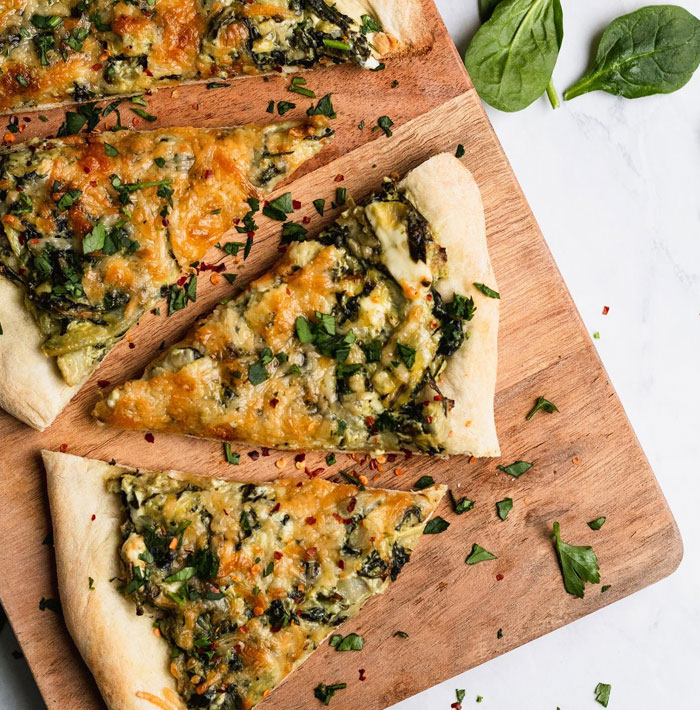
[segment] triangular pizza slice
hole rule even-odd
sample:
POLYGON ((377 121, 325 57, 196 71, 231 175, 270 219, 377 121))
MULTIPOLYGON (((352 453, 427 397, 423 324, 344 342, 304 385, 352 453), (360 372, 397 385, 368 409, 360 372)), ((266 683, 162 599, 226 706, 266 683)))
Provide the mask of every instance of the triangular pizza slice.
POLYGON ((130 95, 186 82, 211 81, 282 71, 295 71, 349 62, 374 71, 381 68, 380 58, 427 44, 431 35, 422 0, 232 0, 213 3, 200 0, 148 0, 124 2, 109 0, 66 0, 58 4, 52 0, 34 0, 30 2, 4 2, 0 22, 0 112, 30 107, 89 101, 113 95, 130 95))
POLYGON ((50 423, 75 390, 136 321, 162 297, 162 290, 174 284, 190 267, 265 194, 321 149, 333 133, 325 117, 317 116, 306 121, 214 129, 175 127, 146 132, 123 131, 33 141, 0 155, 0 274, 0 319, 5 334, 0 338, 0 405, 19 418, 41 429, 50 423))
POLYGON ((469 171, 454 156, 443 154, 431 158, 398 182, 387 178, 379 191, 357 205, 351 204, 340 218, 312 239, 301 230, 287 230, 298 237, 274 268, 198 323, 188 335, 149 365, 143 377, 116 388, 94 408, 97 419, 119 428, 170 432, 279 448, 381 451, 415 450, 431 454, 499 455, 493 408, 497 359, 498 295, 487 248, 484 214, 479 191, 469 171))
POLYGON ((446 489, 439 485, 417 492, 364 489, 319 479, 284 480, 268 483, 240 483, 169 471, 143 472, 94 460, 45 451, 60 596, 67 626, 111 710, 183 710, 187 708, 247 710, 266 697, 344 621, 355 616, 369 598, 384 591, 405 565, 446 489))

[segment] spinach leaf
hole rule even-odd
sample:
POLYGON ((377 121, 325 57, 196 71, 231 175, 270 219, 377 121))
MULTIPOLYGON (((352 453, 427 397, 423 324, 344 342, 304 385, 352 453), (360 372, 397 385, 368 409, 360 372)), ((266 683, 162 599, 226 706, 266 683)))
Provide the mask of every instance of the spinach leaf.
POLYGON ((530 469, 533 465, 533 463, 520 460, 506 466, 500 465, 496 466, 497 469, 514 477, 518 478, 530 469))
POLYGON ((584 586, 586 582, 596 584, 600 582, 599 569, 597 558, 591 546, 573 546, 561 541, 559 522, 553 523, 554 543, 563 576, 565 589, 568 593, 580 598, 584 598, 584 586))
MULTIPOLYGON (((464 57, 466 67, 481 98, 499 110, 510 112, 518 111, 527 107, 543 94, 548 88, 563 40, 563 15, 560 0, 503 0, 495 6, 490 19, 477 31, 464 57)), ((491 8, 493 3, 482 2, 484 9, 491 8)))
POLYGON ((482 22, 486 22, 491 16, 496 7, 502 0, 478 0, 479 6, 479 10, 480 18, 482 22))
POLYGON ((607 708, 609 702, 611 690, 611 685, 603 683, 598 683, 595 689, 596 701, 602 706, 607 708))
POLYGON ((424 529, 423 534, 439 534, 445 531, 450 525, 450 523, 446 521, 440 516, 436 516, 427 523, 424 529))
POLYGON ((335 647, 336 651, 342 652, 343 651, 359 651, 363 649, 364 645, 364 638, 356 633, 352 633, 343 638, 341 634, 334 635, 331 640, 331 645, 335 647))
POLYGON ((627 98, 638 98, 655 94, 675 92, 686 84, 700 64, 700 20, 681 7, 670 5, 647 6, 614 20, 603 33, 592 69, 564 93, 565 100, 570 100, 588 92, 599 90, 627 98))
POLYGON ((498 515, 501 520, 505 521, 509 513, 513 507, 513 500, 510 498, 506 498, 496 503, 498 515))

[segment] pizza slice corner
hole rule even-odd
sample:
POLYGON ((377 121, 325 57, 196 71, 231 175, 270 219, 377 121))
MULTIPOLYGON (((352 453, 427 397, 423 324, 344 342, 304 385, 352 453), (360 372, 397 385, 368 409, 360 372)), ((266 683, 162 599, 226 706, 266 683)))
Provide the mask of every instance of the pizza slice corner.
POLYGON ((485 221, 479 190, 470 172, 452 155, 440 154, 417 166, 401 182, 386 178, 374 193, 357 204, 351 201, 340 217, 314 237, 306 236, 292 243, 274 267, 195 325, 183 340, 169 348, 147 367, 143 377, 112 389, 92 412, 100 421, 120 428, 167 432, 275 448, 382 452, 408 450, 440 455, 498 456, 499 450, 494 418, 499 297, 487 247, 485 221))
POLYGON ((115 344, 183 275, 194 273, 193 267, 214 243, 257 205, 261 198, 318 152, 334 136, 327 117, 314 116, 305 121, 211 129, 176 127, 147 131, 125 131, 29 141, 0 155, 0 318, 5 330, 0 342, 3 376, 0 380, 0 405, 18 418, 40 429, 48 425, 115 344))
POLYGON ((396 579, 423 534, 423 528, 447 489, 438 485, 416 493, 360 488, 319 479, 248 483, 214 479, 171 471, 145 472, 66 454, 44 451, 55 543, 59 589, 67 626, 111 710, 183 710, 192 708, 248 710, 266 697, 345 620, 355 617, 368 599, 382 592, 396 579))

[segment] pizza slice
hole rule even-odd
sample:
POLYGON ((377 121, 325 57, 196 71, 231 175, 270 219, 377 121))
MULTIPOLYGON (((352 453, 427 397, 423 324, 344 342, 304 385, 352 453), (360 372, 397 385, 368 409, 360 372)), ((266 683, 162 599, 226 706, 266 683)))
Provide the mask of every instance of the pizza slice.
POLYGON ((248 710, 268 695, 344 621, 356 616, 369 598, 386 590, 408 560, 446 488, 438 485, 419 492, 361 489, 316 478, 265 483, 243 483, 169 471, 145 472, 70 455, 44 451, 54 535, 59 589, 65 621, 110 710, 182 710, 192 708, 248 710))
POLYGON ((98 420, 120 428, 159 431, 280 448, 382 451, 414 450, 430 454, 499 455, 493 408, 497 360, 498 294, 487 248, 484 214, 479 191, 469 171, 452 155, 442 154, 429 159, 398 182, 386 179, 380 190, 358 205, 351 204, 339 219, 312 239, 295 230, 297 239, 276 266, 196 325, 183 341, 170 348, 149 365, 143 377, 116 388, 94 408, 98 420))
POLYGON ((40 430, 49 424, 107 353, 161 296, 161 290, 173 285, 232 226, 257 204, 258 199, 319 151, 333 133, 324 117, 316 116, 306 121, 222 129, 169 128, 148 132, 125 131, 32 141, 0 155, 0 275, 0 320, 4 332, 0 339, 0 407, 40 430))
POLYGON ((219 80, 285 70, 296 71, 318 66, 351 62, 368 69, 379 69, 381 58, 427 42, 429 33, 422 0, 239 0, 213 4, 199 0, 147 0, 130 2, 67 0, 57 3, 52 0, 36 0, 32 2, 13 2, 0 15, 0 112, 24 108, 94 100, 108 96, 133 94, 186 82, 219 80))

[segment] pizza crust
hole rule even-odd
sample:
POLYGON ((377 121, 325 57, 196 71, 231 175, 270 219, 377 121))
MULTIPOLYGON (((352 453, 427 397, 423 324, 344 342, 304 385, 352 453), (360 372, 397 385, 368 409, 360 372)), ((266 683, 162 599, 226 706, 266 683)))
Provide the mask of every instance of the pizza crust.
POLYGON ((473 298, 477 308, 474 317, 467 325, 468 337, 461 348, 449 358, 438 383, 442 393, 455 402, 448 417, 451 427, 444 454, 469 454, 476 457, 499 457, 500 452, 494 418, 494 402, 497 368, 497 337, 500 300, 487 297, 474 287, 474 281, 498 290, 488 252, 484 212, 479 189, 471 173, 451 154, 444 153, 433 157, 410 172, 400 184, 421 214, 429 221, 434 238, 447 252, 448 276, 438 282, 438 291, 448 301, 455 292, 473 298))
POLYGON ((44 355, 41 349, 43 339, 34 319, 25 306, 23 289, 0 275, 0 322, 3 332, 0 336, 0 407, 18 419, 41 431, 50 425, 80 387, 67 385, 62 378, 54 359, 44 355))
POLYGON ((53 526, 59 591, 66 625, 82 656, 95 678, 109 710, 185 710, 185 706, 175 689, 175 683, 167 668, 168 649, 165 641, 155 636, 148 617, 137 617, 134 605, 116 591, 116 583, 109 580, 120 575, 119 549, 122 514, 118 497, 108 492, 105 487, 107 480, 130 469, 109 465, 103 462, 49 451, 41 451, 46 471, 53 526), (94 578, 94 590, 89 589, 89 577, 94 578))

